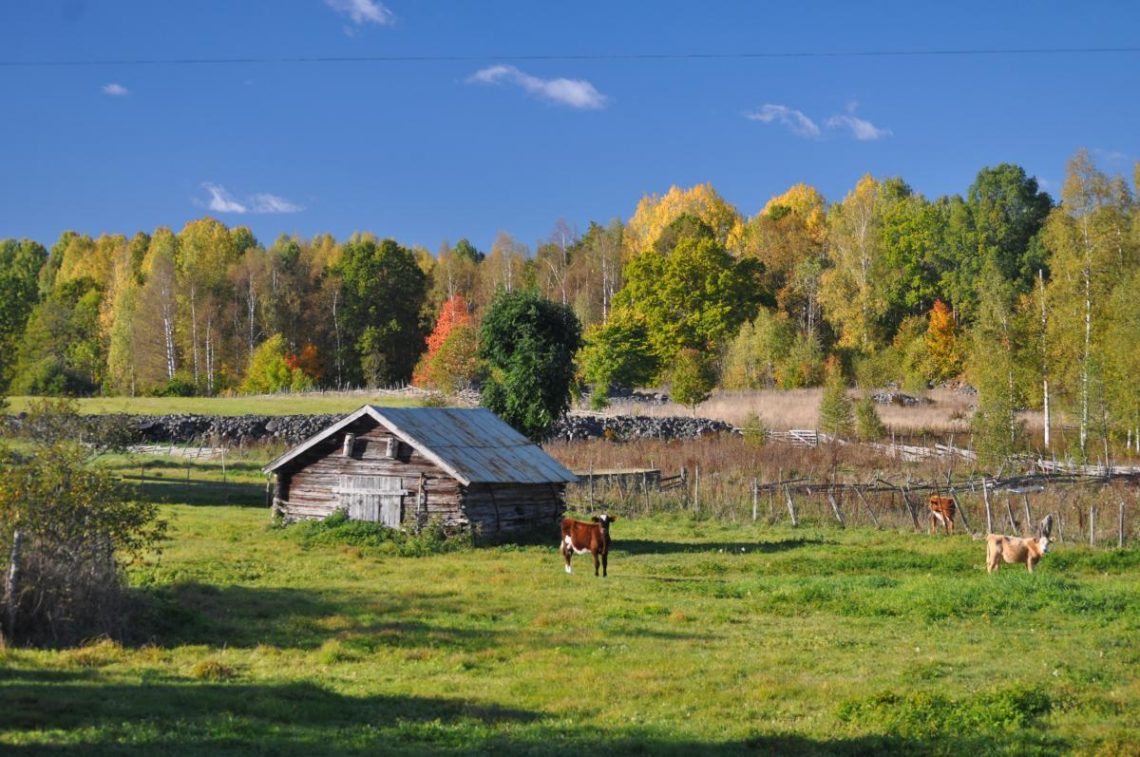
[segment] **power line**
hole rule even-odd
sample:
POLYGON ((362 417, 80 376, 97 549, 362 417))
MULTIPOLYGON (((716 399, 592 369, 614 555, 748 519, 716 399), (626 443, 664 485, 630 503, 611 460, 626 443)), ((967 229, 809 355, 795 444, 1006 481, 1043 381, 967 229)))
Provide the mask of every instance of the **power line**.
POLYGON ((378 55, 342 56, 221 57, 143 58, 11 60, 0 60, 0 67, 15 68, 81 67, 92 66, 179 66, 273 64, 305 65, 310 64, 477 62, 607 61, 738 60, 838 58, 964 57, 993 56, 1140 54, 1140 47, 1084 47, 1080 48, 976 48, 919 50, 775 51, 648 53, 527 54, 519 55, 378 55))

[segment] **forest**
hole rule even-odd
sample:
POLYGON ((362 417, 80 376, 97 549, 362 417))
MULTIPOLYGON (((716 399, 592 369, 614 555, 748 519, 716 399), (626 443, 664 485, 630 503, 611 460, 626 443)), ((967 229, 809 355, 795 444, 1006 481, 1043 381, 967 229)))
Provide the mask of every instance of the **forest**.
POLYGON ((282 236, 266 246, 246 228, 203 217, 181 227, 93 237, 68 230, 49 248, 35 240, 0 240, 0 395, 221 395, 414 383, 446 392, 480 383, 482 367, 475 356, 481 317, 498 292, 529 290, 572 309, 582 326, 583 346, 577 357, 577 384, 603 407, 608 388, 672 384, 675 399, 696 403, 714 388, 810 387, 832 380, 864 390, 893 383, 914 389, 961 381, 978 389, 977 427, 998 451, 1019 445, 1018 410, 1043 409, 1047 429, 1061 421, 1075 429, 1072 453, 1086 458, 1101 447, 1140 449, 1140 396, 1132 381, 1140 371, 1140 314, 1132 300, 1140 289, 1140 163, 1129 178, 1104 173, 1082 149, 1069 162, 1060 196, 1053 198, 1020 166, 1008 164, 982 168, 964 194, 928 199, 897 177, 863 177, 843 198, 828 200, 809 184, 794 185, 748 218, 707 184, 642 197, 627 221, 591 222, 583 233, 564 220, 532 248, 502 232, 486 252, 463 239, 431 251, 365 232, 347 238, 282 236))

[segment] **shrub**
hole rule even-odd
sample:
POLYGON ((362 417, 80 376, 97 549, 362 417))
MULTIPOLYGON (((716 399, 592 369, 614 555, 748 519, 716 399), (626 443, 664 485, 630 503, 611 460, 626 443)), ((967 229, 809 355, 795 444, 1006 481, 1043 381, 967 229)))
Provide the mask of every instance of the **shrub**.
POLYGON ((709 397, 712 389, 715 385, 716 376, 711 361, 695 349, 687 348, 681 350, 677 355, 672 372, 671 393, 675 401, 695 409, 695 406, 709 397))
POLYGON ((37 643, 66 644, 100 635, 113 636, 125 629, 121 565, 156 545, 165 535, 165 523, 157 519, 156 505, 132 501, 116 475, 89 466, 89 450, 73 439, 78 420, 72 403, 46 403, 35 409, 53 422, 42 424, 29 449, 18 455, 0 449, 0 553, 8 559, 7 571, 14 590, 2 603, 4 630, 9 640, 37 643))
POLYGON ((863 441, 876 441, 885 437, 887 430, 878 413, 873 400, 869 395, 864 395, 855 407, 855 428, 857 436, 863 441))
POLYGON ((847 387, 838 364, 833 362, 830 368, 828 377, 820 403, 818 424, 820 432, 839 437, 850 436, 854 428, 853 409, 851 401, 847 394, 847 387))

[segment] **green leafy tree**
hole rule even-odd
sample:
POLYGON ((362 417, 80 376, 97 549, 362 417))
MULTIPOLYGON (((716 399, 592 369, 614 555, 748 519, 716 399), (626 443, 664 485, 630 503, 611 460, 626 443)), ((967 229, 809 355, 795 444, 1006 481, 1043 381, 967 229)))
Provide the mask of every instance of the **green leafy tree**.
POLYGON ((581 326, 571 309, 544 299, 532 291, 501 292, 492 301, 483 317, 479 337, 479 356, 488 366, 488 376, 482 392, 483 404, 530 439, 541 440, 553 423, 568 409, 574 372, 573 358, 581 345, 581 326))
POLYGON ((57 285, 47 299, 35 307, 30 317, 18 352, 16 369, 12 387, 16 393, 33 395, 90 394, 102 383, 105 361, 98 325, 101 289, 92 279, 84 277, 67 281, 57 285))
POLYGON ((346 363, 347 378, 374 386, 409 382, 416 363, 424 348, 425 326, 421 318, 427 292, 427 278, 411 252, 389 238, 379 242, 369 236, 356 236, 344 245, 341 259, 337 269, 342 280, 343 302, 339 316, 343 325, 345 346, 351 345, 353 351, 346 363))
POLYGON ((15 367, 14 358, 24 333, 28 319, 39 300, 38 278, 47 258, 47 251, 38 243, 28 240, 8 240, 0 240, 0 391, 7 387, 15 367))
POLYGON ((633 387, 643 386, 649 383, 658 370, 658 364, 649 347, 648 337, 643 326, 629 319, 617 317, 605 324, 597 324, 586 331, 583 347, 578 357, 583 380, 594 387, 595 394, 604 397, 611 386, 633 387))
POLYGON ((1133 210, 1133 197, 1121 179, 1110 178, 1096 168, 1086 152, 1080 151, 1069 163, 1063 194, 1063 205, 1050 214, 1042 235, 1048 251, 1051 280, 1046 293, 1050 311, 1047 340, 1050 353, 1051 375, 1055 377, 1058 397, 1073 411, 1078 427, 1078 444, 1081 456, 1087 456, 1090 433, 1097 412, 1098 378, 1104 365, 1106 326, 1118 317, 1109 309, 1110 293, 1117 282, 1138 266, 1140 246, 1130 240, 1129 227, 1133 210))
POLYGON ((737 331, 741 324, 755 315, 761 298, 758 283, 760 264, 753 258, 736 259, 713 237, 711 231, 691 231, 694 225, 688 217, 682 216, 661 234, 667 240, 680 228, 689 231, 672 237, 678 241, 670 248, 643 252, 632 259, 625 268, 625 285, 616 297, 617 307, 633 320, 644 325, 652 351, 662 367, 669 365, 680 350, 688 348, 714 353, 737 331))
POLYGON ((818 412, 818 423, 820 432, 837 437, 849 437, 854 430, 854 411, 852 403, 847 393, 847 386, 840 367, 834 359, 830 364, 818 412))
POLYGON ((969 350, 969 375, 978 392, 978 404, 972 423, 974 443, 981 464, 995 469, 1023 447, 1024 431, 1016 415, 1024 400, 1019 373, 1027 369, 1030 362, 1022 359, 1017 350, 1024 342, 1018 332, 1018 321, 1010 303, 1013 284, 1002 276, 995 263, 991 261, 983 270, 985 280, 979 290, 981 294, 977 319, 970 333, 969 350))
POLYGON ((704 354, 692 348, 684 348, 678 352, 671 370, 671 394, 674 401, 687 406, 694 412, 696 405, 708 399, 716 381, 716 372, 711 360, 704 354))
POLYGON ((877 411, 874 401, 869 394, 865 394, 855 406, 854 411, 855 431, 858 438, 864 441, 877 441, 882 439, 886 436, 887 430, 877 411))
POLYGON ((250 359, 245 378, 240 386, 240 392, 252 394, 271 393, 285 391, 303 391, 313 387, 314 381, 297 365, 293 365, 284 338, 279 334, 274 334, 257 347, 250 359))

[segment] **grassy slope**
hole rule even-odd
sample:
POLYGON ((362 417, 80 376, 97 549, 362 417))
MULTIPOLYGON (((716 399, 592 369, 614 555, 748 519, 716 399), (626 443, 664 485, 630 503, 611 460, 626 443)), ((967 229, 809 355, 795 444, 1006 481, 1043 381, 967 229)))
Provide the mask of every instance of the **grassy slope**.
MULTIPOLYGON (((166 504, 175 535, 160 558, 133 568, 131 579, 148 611, 139 629, 150 641, 121 647, 105 642, 67 651, 0 652, 0 745, 97 751, 274 752, 485 750, 544 753, 592 751, 961 752, 1083 751, 1099 746, 1128 754, 1140 739, 1140 551, 1094 552, 1061 546, 1032 576, 1012 568, 987 577, 980 544, 965 537, 938 538, 886 532, 775 528, 663 519, 618 521, 609 580, 596 579, 580 557, 574 576, 564 575, 554 547, 497 548, 415 559, 392 557, 379 548, 303 545, 289 530, 271 529, 259 507, 166 504)), ((240 468, 233 501, 256 501, 254 471, 240 468)), ((201 502, 209 497, 197 485, 165 491, 172 501, 201 502)))
MULTIPOLYGON (((80 413, 87 414, 124 413, 146 415, 150 414, 275 415, 304 414, 335 414, 352 412, 366 404, 373 404, 397 407, 418 404, 417 398, 387 394, 372 395, 365 392, 326 393, 223 397, 100 397, 82 398, 78 400, 80 413)), ((10 413, 25 411, 36 398, 28 397, 10 397, 10 413)))

